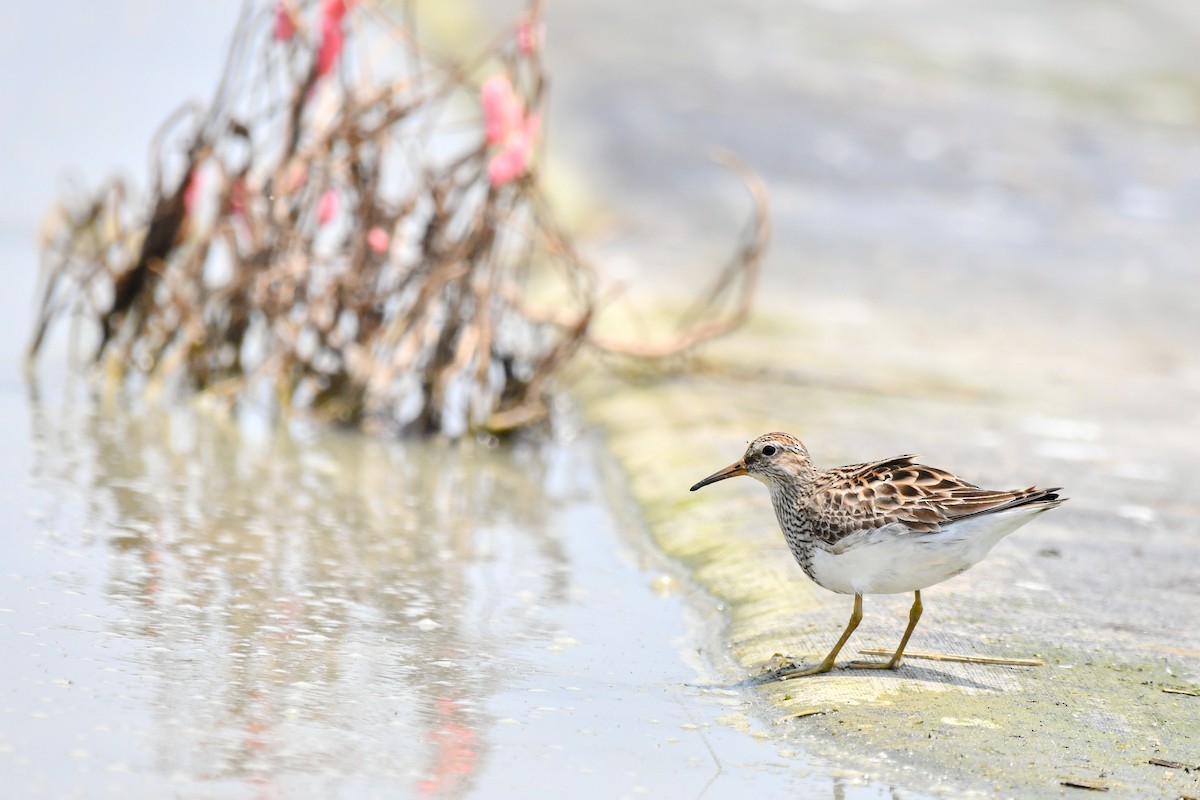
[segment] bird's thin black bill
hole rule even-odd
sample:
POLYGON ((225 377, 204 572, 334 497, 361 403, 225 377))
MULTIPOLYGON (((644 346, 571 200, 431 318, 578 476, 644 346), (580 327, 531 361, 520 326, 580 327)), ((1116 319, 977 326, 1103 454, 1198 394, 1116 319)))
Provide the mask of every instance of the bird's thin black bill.
POLYGON ((693 485, 689 491, 695 491, 707 485, 726 479, 747 474, 745 465, 740 461, 707 477, 693 485))

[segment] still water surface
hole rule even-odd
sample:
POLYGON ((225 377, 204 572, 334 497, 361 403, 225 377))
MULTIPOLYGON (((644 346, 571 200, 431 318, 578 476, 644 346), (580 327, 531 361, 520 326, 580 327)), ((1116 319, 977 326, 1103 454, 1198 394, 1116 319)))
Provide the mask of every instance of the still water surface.
POLYGON ((253 429, 189 408, 169 412, 92 403, 52 404, 7 391, 3 400, 9 425, 0 627, 5 649, 0 763, 22 795, 219 796, 375 795, 458 796, 483 786, 488 796, 521 796, 586 777, 591 796, 698 794, 721 772, 708 740, 739 741, 733 752, 770 762, 772 753, 746 736, 711 726, 723 707, 684 685, 697 677, 672 641, 686 632, 681 600, 652 592, 654 574, 632 564, 648 555, 617 535, 591 443, 529 445, 510 449, 402 444, 329 431, 253 429), (13 429, 28 419, 28 439, 13 429))
POLYGON ((582 797, 682 797, 841 791, 845 797, 883 797, 884 789, 840 777, 717 720, 747 705, 747 697, 695 688, 711 680, 696 653, 719 615, 647 546, 611 481, 592 437, 503 448, 383 441, 341 431, 237 423, 194 406, 163 410, 85 398, 42 400, 37 390, 9 383, 1 395, 7 454, 0 462, 4 498, 0 593, 0 774, 18 797, 529 797, 569 791, 582 797))

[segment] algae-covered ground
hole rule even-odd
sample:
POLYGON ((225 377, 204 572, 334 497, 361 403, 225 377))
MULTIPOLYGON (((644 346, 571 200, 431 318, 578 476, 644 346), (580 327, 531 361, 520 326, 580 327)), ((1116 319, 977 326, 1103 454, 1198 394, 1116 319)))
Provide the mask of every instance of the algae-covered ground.
MULTIPOLYGON (((614 387, 615 376, 593 376, 580 392, 624 468, 656 543, 687 566, 696 581, 728 610, 723 651, 709 652, 714 686, 730 686, 760 671, 776 652, 815 662, 827 651, 849 617, 851 599, 814 587, 795 565, 778 532, 765 489, 752 480, 729 481, 689 494, 691 483, 736 459, 750 437, 781 428, 802 436, 819 462, 830 465, 910 452, 986 486, 1063 485, 1071 501, 1005 539, 981 565, 924 593, 925 612, 909 651, 1038 659, 1041 667, 986 666, 907 658, 897 673, 840 672, 741 690, 747 718, 764 720, 781 745, 827 757, 830 763, 919 793, 1055 797, 1082 784, 1127 797, 1196 796, 1200 746, 1200 628, 1197 624, 1200 499, 1187 474, 1196 432, 1178 429, 1149 385, 1162 377, 1135 354, 1116 357, 1102 337, 1092 342, 1125 377, 1121 388, 1108 388, 1103 373, 1058 381, 1054 360, 1000 347, 987 370, 959 370, 953 346, 922 353, 898 324, 874 349, 861 347, 874 325, 837 323, 811 299, 795 298, 796 319, 816 320, 846 337, 833 347, 768 304, 762 321, 709 351, 694 371, 658 382, 614 387), (858 354, 853 366, 837 356, 844 347, 858 354), (771 366, 780 362, 801 365, 790 371, 771 366)), ((849 661, 864 647, 894 648, 906 621, 910 596, 867 597, 864 620, 842 656, 849 661)), ((1081 344, 1071 358, 1090 355, 1081 344)))

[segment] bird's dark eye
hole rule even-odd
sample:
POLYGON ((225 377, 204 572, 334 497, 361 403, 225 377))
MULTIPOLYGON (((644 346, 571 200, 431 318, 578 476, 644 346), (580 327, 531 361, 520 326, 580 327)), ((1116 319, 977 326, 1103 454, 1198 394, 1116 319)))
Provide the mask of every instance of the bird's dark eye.
POLYGON ((774 456, 777 452, 776 446, 772 445, 765 445, 761 451, 762 455, 767 457, 774 456))

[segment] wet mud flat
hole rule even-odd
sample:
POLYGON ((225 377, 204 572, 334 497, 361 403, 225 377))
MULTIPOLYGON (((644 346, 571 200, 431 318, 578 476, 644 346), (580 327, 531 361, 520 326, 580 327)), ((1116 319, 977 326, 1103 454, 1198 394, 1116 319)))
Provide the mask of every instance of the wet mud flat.
MULTIPOLYGON (((948 796, 1058 796, 1074 783, 1107 789, 1111 796, 1195 796, 1200 748, 1200 635, 1195 627, 1198 502, 1186 476, 1191 439, 1144 407, 1137 424, 1101 413, 1087 398, 1115 399, 1097 386, 1076 385, 1055 397, 1030 396, 1054 365, 996 371, 987 379, 955 379, 951 366, 896 370, 906 345, 876 348, 865 377, 848 375, 836 360, 788 372, 754 364, 801 341, 787 321, 775 317, 704 358, 702 373, 624 392, 602 389, 587 405, 608 432, 608 443, 626 469, 656 542, 729 609, 721 645, 706 653, 728 685, 760 672, 776 653, 814 663, 824 655, 845 624, 852 601, 809 583, 785 548, 765 489, 752 480, 723 482, 719 492, 690 494, 689 484, 738 457, 748 439, 767 430, 786 429, 804 438, 818 463, 842 464, 920 450, 922 462, 947 467, 985 486, 1064 485, 1071 501, 1004 540, 980 566, 922 593, 926 611, 908 647, 910 651, 1038 660, 1042 666, 1018 667, 953 663, 908 657, 897 673, 840 672, 741 690, 745 713, 780 741, 904 789, 948 796)), ((867 596, 864 619, 841 657, 852 661, 865 648, 894 649, 904 628, 911 596, 867 596)), ((1136 367, 1127 363, 1131 393, 1140 397, 1136 367)))

